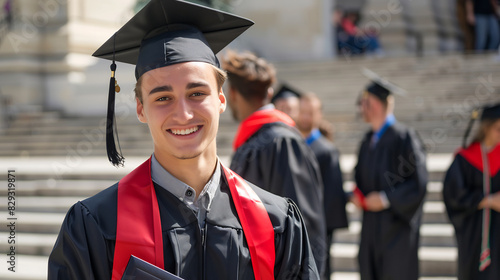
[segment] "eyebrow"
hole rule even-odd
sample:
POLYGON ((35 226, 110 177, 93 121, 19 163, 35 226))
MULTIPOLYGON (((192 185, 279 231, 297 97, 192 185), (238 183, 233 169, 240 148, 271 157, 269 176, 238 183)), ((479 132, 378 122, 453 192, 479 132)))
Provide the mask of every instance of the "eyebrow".
MULTIPOLYGON (((172 86, 168 85, 162 85, 164 86, 159 86, 152 89, 149 93, 149 94, 153 94, 159 92, 172 92, 173 90, 172 86)), ((193 82, 186 85, 186 89, 191 89, 199 87, 209 87, 209 84, 204 82, 193 82)))
POLYGON ((189 83, 186 87, 186 89, 191 89, 199 87, 209 87, 209 84, 205 82, 191 82, 193 83, 189 83))
POLYGON ((152 89, 149 93, 149 94, 153 94, 159 92, 165 92, 163 91, 171 92, 173 91, 172 86, 168 85, 162 85, 164 86, 159 86, 155 88, 152 89))

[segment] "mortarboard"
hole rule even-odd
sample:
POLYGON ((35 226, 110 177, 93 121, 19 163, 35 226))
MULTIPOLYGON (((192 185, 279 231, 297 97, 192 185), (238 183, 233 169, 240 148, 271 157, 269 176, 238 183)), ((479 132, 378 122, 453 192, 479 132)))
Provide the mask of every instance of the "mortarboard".
POLYGON ((500 119, 500 103, 497 104, 483 107, 483 111, 481 116, 481 120, 485 120, 490 119, 494 120, 496 119, 500 119))
POLYGON ((479 111, 482 110, 482 111, 480 119, 481 121, 488 120, 493 120, 500 119, 500 103, 496 103, 498 104, 490 105, 485 105, 482 107, 473 110, 471 114, 471 117, 465 132, 463 140, 463 147, 466 148, 466 145, 469 134, 473 124, 476 119, 478 119, 479 115, 479 111))
POLYGON ((393 93, 404 96, 408 93, 403 89, 397 86, 385 79, 380 77, 379 75, 372 71, 366 68, 362 68, 362 74, 372 81, 366 88, 365 91, 372 94, 376 96, 381 100, 386 100, 389 95, 393 93))
POLYGON ((271 102, 271 103, 275 103, 277 100, 285 98, 294 97, 300 98, 302 94, 302 93, 297 90, 292 88, 289 86, 285 84, 283 84, 276 94, 272 97, 271 102))
POLYGON ((152 0, 133 17, 99 48, 94 52, 93 56, 106 59, 112 60, 109 90, 106 135, 106 142, 108 158, 115 166, 123 165, 123 156, 116 149, 114 133, 114 108, 115 90, 119 91, 115 84, 116 61, 132 64, 136 65, 135 75, 137 80, 146 72, 154 69, 179 63, 192 61, 205 62, 219 67, 219 63, 215 54, 246 30, 254 23, 250 20, 224 12, 188 2, 177 0, 152 0))

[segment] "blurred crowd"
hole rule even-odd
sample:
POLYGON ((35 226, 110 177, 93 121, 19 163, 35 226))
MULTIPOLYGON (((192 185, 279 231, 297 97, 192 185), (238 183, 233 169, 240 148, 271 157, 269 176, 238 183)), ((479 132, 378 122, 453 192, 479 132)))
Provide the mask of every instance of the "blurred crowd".
MULTIPOLYGON (((462 50, 466 52, 478 52, 498 50, 500 42, 500 12, 498 0, 451 0, 447 1, 430 1, 434 22, 436 26, 436 32, 439 39, 439 51, 456 50, 462 50)), ((379 33, 383 32, 383 28, 374 29, 372 24, 365 24, 363 16, 366 15, 364 5, 346 8, 339 4, 334 10, 333 17, 337 51, 341 53, 348 53, 354 55, 383 55, 384 52, 379 41, 379 33)), ((410 43, 414 38, 417 42, 412 45, 421 45, 422 35, 415 23, 415 16, 412 12, 409 0, 400 1, 405 32, 410 43)), ((410 47, 407 43, 408 48, 418 48, 419 46, 410 47)))

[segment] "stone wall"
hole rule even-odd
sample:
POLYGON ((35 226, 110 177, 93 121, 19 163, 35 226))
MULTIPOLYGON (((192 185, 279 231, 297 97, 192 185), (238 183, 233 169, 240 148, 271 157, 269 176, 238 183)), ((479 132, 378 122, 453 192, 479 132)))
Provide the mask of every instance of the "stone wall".
POLYGON ((256 23, 238 39, 232 46, 238 49, 246 49, 266 58, 276 61, 320 60, 330 58, 334 56, 333 39, 333 32, 331 24, 331 13, 334 0, 314 0, 310 1, 296 0, 254 0, 252 1, 235 1, 232 12, 252 20, 256 23))
POLYGON ((18 112, 37 110, 55 110, 70 115, 86 115, 105 114, 109 72, 109 66, 91 68, 99 61, 90 55, 122 24, 132 16, 132 6, 135 0, 108 0, 104 1, 94 0, 14 0, 14 23, 9 31, 4 30, 0 44, 0 92, 4 98, 11 99, 18 112), (101 102, 103 106, 94 105, 101 102))

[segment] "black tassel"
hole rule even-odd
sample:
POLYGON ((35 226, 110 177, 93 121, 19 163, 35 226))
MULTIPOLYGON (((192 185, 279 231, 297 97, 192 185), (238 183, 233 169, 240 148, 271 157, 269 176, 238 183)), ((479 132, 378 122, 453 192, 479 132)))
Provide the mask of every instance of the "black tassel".
POLYGON ((478 115, 478 110, 474 110, 472 113, 471 117, 470 119, 464 136, 462 145, 464 149, 467 147, 467 145, 466 147, 468 137, 473 125, 474 121, 477 119, 478 115))
POLYGON ((115 59, 115 55, 113 52, 113 59, 112 63, 110 67, 111 71, 111 76, 109 85, 108 100, 107 116, 106 133, 106 148, 109 161, 116 167, 123 166, 124 160, 119 143, 118 135, 116 131, 115 114, 114 115, 115 107, 115 93, 118 87, 116 84, 115 75, 116 68, 115 59), (118 144, 119 151, 118 151, 115 144, 118 144), (116 135, 116 143, 115 140, 115 133, 116 135))

